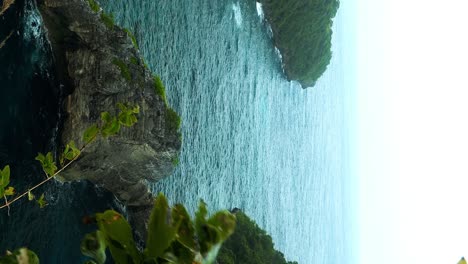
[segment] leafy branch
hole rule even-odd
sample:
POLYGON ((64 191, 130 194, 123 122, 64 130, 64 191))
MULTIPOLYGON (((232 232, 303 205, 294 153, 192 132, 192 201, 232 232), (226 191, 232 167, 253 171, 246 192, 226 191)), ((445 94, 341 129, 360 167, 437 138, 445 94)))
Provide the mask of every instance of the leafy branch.
POLYGON ((170 207, 166 198, 163 194, 159 194, 155 201, 148 224, 146 247, 143 251, 138 249, 132 235, 132 228, 122 215, 112 210, 108 210, 103 213, 99 213, 87 220, 97 225, 98 230, 85 236, 81 244, 81 253, 93 259, 86 262, 88 264, 104 264, 106 260, 106 249, 108 249, 113 261, 118 264, 159 264, 163 263, 194 264, 211 264, 215 262, 219 250, 222 244, 234 231, 236 224, 236 217, 227 211, 218 211, 208 219, 208 212, 205 202, 201 201, 193 222, 184 206, 180 204, 170 207))
POLYGON ((14 187, 10 186, 10 166, 6 165, 0 172, 0 197, 4 198, 5 202, 0 209, 7 208, 9 214, 10 207, 13 203, 27 196, 30 201, 36 200, 41 209, 47 205, 43 193, 37 200, 32 192, 33 191, 57 176, 65 170, 81 156, 82 152, 100 136, 104 138, 116 135, 120 132, 121 126, 131 127, 138 121, 136 116, 139 112, 139 105, 134 106, 127 104, 118 103, 119 113, 115 116, 107 112, 101 113, 101 121, 99 125, 95 124, 86 129, 83 135, 83 146, 77 149, 75 142, 71 141, 66 145, 64 150, 60 155, 59 161, 60 169, 59 169, 51 151, 46 154, 39 153, 35 159, 39 161, 45 174, 46 178, 27 190, 8 201, 8 197, 14 196, 15 192, 14 187))

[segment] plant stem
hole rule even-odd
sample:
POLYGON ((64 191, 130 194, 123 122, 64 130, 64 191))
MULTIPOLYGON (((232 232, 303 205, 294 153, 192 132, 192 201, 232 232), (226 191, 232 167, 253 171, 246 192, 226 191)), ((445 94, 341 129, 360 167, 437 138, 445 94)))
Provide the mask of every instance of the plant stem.
POLYGON ((42 181, 34 186, 13 199, 9 201, 8 201, 5 196, 5 201, 6 201, 4 205, 0 206, 0 209, 7 207, 9 212, 10 205, 15 202, 24 197, 30 192, 36 189, 49 181, 62 172, 68 167, 75 161, 79 158, 83 150, 91 143, 96 139, 97 135, 93 138, 80 149, 80 153, 61 168, 51 176, 42 181))

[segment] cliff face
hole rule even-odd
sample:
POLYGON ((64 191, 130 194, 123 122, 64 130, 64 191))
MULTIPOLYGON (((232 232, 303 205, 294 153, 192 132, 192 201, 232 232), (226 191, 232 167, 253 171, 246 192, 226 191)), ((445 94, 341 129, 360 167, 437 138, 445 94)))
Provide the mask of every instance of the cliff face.
POLYGON ((101 112, 108 111, 112 113, 117 110, 117 102, 137 104, 141 107, 137 124, 130 128, 122 129, 118 136, 98 140, 85 150, 79 160, 60 176, 66 181, 86 179, 114 193, 117 198, 127 206, 129 217, 138 232, 144 237, 145 223, 153 204, 153 198, 146 183, 156 181, 171 174, 181 146, 181 138, 164 98, 156 94, 152 73, 145 67, 128 33, 119 27, 114 25, 99 11, 91 9, 87 0, 38 0, 39 6, 53 51, 59 77, 70 95, 65 97, 64 106, 66 114, 62 134, 62 142, 66 143, 73 139, 78 145, 83 145, 82 136, 85 129, 99 120, 101 112))

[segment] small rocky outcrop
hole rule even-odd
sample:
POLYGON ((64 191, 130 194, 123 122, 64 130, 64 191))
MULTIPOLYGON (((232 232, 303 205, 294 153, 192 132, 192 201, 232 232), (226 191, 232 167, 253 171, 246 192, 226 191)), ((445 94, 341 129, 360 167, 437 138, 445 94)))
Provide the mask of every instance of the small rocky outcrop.
POLYGON ((113 24, 111 20, 95 6, 91 8, 93 1, 77 0, 38 0, 38 4, 54 54, 58 76, 70 94, 64 98, 65 114, 62 135, 63 144, 73 139, 78 145, 83 145, 82 138, 83 132, 91 125, 99 121, 101 112, 108 111, 115 114, 119 102, 137 104, 141 107, 137 124, 130 128, 123 128, 118 136, 98 140, 83 151, 81 158, 61 175, 61 179, 67 181, 86 179, 112 192, 127 208, 130 220, 139 234, 144 237, 145 224, 153 204, 153 198, 146 183, 157 181, 171 174, 181 146, 181 138, 173 111, 168 107, 164 97, 155 93, 155 85, 152 74, 145 66, 133 41, 128 32, 113 24))

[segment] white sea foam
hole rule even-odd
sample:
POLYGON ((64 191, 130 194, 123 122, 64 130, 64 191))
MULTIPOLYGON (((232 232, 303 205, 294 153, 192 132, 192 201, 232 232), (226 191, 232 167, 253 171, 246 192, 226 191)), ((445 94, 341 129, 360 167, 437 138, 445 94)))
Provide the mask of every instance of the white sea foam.
POLYGON ((232 9, 234 12, 234 16, 236 23, 239 27, 241 26, 243 21, 242 16, 240 4, 238 1, 237 3, 236 3, 232 5, 232 9))
POLYGON ((262 6, 262 4, 258 2, 256 2, 256 7, 257 13, 261 20, 264 20, 264 14, 262 6))

